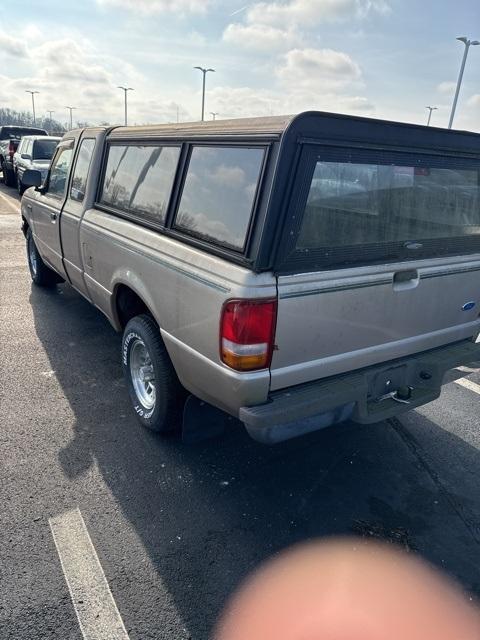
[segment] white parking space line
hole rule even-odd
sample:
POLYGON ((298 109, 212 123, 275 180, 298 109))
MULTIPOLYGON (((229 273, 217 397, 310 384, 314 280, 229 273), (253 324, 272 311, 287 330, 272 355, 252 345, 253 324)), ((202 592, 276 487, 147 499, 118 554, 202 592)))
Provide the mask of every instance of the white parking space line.
POLYGON ((480 372, 480 369, 476 368, 473 368, 465 366, 460 366, 456 368, 459 371, 470 374, 471 373, 475 373, 480 372))
POLYGON ((464 387, 480 395, 480 385, 468 379, 464 378, 458 380, 456 380, 455 383, 464 387))
POLYGON ((12 212, 19 213, 20 209, 19 203, 18 205, 13 204, 15 202, 8 198, 0 192, 0 198, 11 208, 12 212))
POLYGON ((80 511, 77 508, 50 519, 49 523, 73 604, 83 636, 85 640, 128 640, 128 635, 117 607, 80 511))

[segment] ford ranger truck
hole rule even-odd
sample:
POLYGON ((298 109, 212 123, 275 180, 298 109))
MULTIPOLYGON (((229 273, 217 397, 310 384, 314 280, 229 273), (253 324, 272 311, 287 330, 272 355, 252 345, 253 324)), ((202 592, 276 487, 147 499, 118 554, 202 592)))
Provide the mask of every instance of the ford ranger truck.
POLYGON ((480 193, 480 134, 319 112, 308 112, 292 116, 134 127, 91 128, 67 132, 59 144, 45 182, 35 170, 26 170, 22 179, 26 189, 21 205, 29 268, 35 285, 54 286, 62 279, 98 308, 123 336, 121 358, 133 410, 143 426, 164 433, 193 420, 207 407, 239 419, 257 441, 273 443, 346 420, 364 424, 380 421, 437 399, 448 370, 480 361, 480 193))

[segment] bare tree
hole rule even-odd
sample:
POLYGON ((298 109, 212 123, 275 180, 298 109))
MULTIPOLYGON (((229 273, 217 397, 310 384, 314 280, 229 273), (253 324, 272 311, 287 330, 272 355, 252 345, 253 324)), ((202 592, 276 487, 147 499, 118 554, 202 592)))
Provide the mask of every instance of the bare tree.
MULTIPOLYGON (((0 125, 32 126, 33 126, 33 116, 28 112, 23 111, 21 112, 7 108, 0 108, 0 125)), ((61 123, 53 118, 45 117, 38 117, 36 120, 36 126, 46 129, 50 133, 57 133, 63 135, 65 129, 61 123)))

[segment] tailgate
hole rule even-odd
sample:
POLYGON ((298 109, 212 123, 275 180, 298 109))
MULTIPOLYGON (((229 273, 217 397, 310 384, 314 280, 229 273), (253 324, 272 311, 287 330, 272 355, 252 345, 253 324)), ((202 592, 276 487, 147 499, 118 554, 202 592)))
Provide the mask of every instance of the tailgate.
POLYGON ((471 337, 480 331, 479 309, 480 277, 480 259, 432 266, 404 264, 313 274, 301 274, 278 277, 278 314, 274 355, 271 368, 272 390, 326 377, 408 355, 471 337))
POLYGON ((480 162, 479 158, 420 152, 407 153, 389 149, 336 148, 307 143, 303 148, 289 207, 289 225, 285 230, 286 259, 278 268, 278 313, 276 342, 271 371, 273 390, 358 369, 469 338, 480 332, 480 162))

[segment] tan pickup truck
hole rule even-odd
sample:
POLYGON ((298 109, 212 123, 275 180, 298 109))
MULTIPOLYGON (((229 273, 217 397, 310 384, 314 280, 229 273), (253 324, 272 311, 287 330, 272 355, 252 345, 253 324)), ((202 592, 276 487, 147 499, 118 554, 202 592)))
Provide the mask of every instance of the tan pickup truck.
POLYGON ((44 184, 36 171, 25 171, 22 184, 29 185, 21 204, 29 267, 35 285, 52 285, 65 280, 106 315, 115 329, 123 332, 122 362, 134 410, 142 424, 161 433, 179 426, 192 397, 241 420, 255 439, 273 443, 348 419, 370 424, 438 398, 446 370, 480 360, 480 344, 475 342, 480 329, 480 135, 312 111, 294 117, 279 117, 142 127, 92 128, 68 132, 59 144, 44 184))

